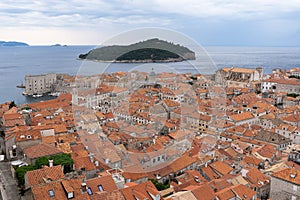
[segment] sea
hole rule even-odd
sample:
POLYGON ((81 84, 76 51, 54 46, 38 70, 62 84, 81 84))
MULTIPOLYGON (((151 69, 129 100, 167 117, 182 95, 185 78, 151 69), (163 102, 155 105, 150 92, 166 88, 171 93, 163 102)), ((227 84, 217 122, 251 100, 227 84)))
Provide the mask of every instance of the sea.
POLYGON ((79 54, 88 52, 96 46, 29 46, 27 47, 0 47, 0 103, 12 101, 19 105, 48 99, 52 97, 33 98, 22 95, 23 89, 15 87, 24 82, 25 75, 33 75, 49 73, 61 73, 87 75, 115 72, 116 71, 130 71, 134 70, 147 71, 153 70, 158 72, 163 71, 168 71, 178 73, 184 73, 189 72, 193 73, 212 74, 218 69, 224 67, 242 67, 251 68, 262 67, 265 74, 271 73, 273 68, 291 69, 289 68, 300 67, 300 47, 255 47, 209 46, 205 47, 200 51, 195 53, 197 58, 195 61, 186 61, 178 63, 111 63, 88 61, 84 61, 77 59, 79 54))

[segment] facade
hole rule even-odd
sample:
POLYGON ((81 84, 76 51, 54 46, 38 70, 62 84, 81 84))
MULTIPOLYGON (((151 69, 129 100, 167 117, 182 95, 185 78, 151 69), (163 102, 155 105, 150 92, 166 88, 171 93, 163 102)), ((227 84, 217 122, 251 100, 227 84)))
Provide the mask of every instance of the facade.
POLYGON ((49 92, 51 92, 53 87, 53 84, 55 84, 57 80, 57 75, 52 73, 51 74, 35 75, 26 75, 25 78, 25 94, 30 95, 39 94, 43 94, 49 92))
POLYGON ((300 171, 295 169, 287 168, 285 169, 281 170, 271 175, 271 189, 270 196, 272 200, 282 200, 286 199, 293 200, 299 200, 300 198, 300 177, 299 175, 300 171))
POLYGON ((276 92, 291 93, 300 94, 300 80, 298 79, 293 78, 289 79, 285 78, 271 78, 262 81, 261 89, 263 93, 266 92, 276 92))
POLYGON ((262 68, 251 69, 241 68, 236 68, 232 67, 234 68, 223 68, 217 71, 216 74, 215 79, 216 83, 217 83, 224 86, 233 87, 246 87, 252 85, 250 84, 258 81, 258 82, 262 80, 263 75, 262 68))
POLYGON ((298 68, 294 68, 290 70, 290 74, 293 76, 298 77, 300 77, 300 69, 298 68))

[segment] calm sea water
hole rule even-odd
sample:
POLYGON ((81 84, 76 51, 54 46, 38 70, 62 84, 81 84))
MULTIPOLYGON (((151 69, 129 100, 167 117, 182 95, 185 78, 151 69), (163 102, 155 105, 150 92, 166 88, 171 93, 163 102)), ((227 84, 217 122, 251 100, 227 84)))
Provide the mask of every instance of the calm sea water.
POLYGON ((254 68, 261 65, 264 69, 264 73, 270 73, 272 69, 279 67, 286 69, 294 67, 300 67, 300 47, 205 47, 212 61, 205 55, 200 55, 196 61, 176 63, 158 64, 112 64, 77 60, 78 54, 87 52, 95 46, 71 46, 63 47, 41 46, 32 46, 28 47, 0 47, 0 103, 13 100, 18 104, 42 100, 23 96, 21 89, 15 87, 23 81, 26 74, 61 73, 78 74, 97 74, 105 72, 136 70, 150 70, 154 67, 156 71, 193 72, 208 73, 212 73, 218 68, 225 66, 233 66, 254 68), (214 67, 213 63, 217 64, 214 67), (195 65, 197 69, 195 72, 195 65))

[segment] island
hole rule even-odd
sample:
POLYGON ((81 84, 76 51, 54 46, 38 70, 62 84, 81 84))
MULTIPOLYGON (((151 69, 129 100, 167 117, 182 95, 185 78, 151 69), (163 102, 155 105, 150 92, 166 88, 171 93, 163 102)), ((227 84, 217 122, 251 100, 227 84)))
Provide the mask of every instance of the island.
POLYGON ((186 47, 166 41, 161 40, 157 38, 153 38, 155 39, 151 39, 128 45, 120 45, 106 46, 94 49, 85 54, 80 54, 79 59, 93 60, 95 61, 112 62, 130 63, 141 62, 145 63, 152 62, 179 62, 185 60, 195 60, 195 53, 186 47))
POLYGON ((27 44, 22 42, 10 41, 0 41, 0 47, 5 46, 30 46, 27 44))
POLYGON ((67 47, 67 45, 55 44, 53 45, 50 46, 52 47, 67 47))

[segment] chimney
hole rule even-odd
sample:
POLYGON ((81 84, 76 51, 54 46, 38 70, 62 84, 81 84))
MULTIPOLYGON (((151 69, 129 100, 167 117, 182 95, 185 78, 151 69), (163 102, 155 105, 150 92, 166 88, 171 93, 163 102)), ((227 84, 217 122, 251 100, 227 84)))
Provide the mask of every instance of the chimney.
POLYGON ((86 192, 87 190, 87 188, 86 183, 82 183, 81 186, 81 190, 82 192, 86 192))
POLYGON ((49 160, 49 167, 53 167, 53 160, 49 160))
POLYGON ((94 159, 93 155, 89 155, 90 161, 90 162, 94 163, 94 159))

